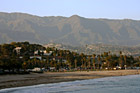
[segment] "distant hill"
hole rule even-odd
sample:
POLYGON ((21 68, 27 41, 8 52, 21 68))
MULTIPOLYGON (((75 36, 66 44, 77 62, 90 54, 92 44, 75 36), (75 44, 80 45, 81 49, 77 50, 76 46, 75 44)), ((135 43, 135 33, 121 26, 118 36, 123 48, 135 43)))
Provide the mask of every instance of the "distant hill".
POLYGON ((54 17, 42 17, 21 13, 2 13, 1 11, 0 16, 0 43, 6 43, 14 41, 29 41, 33 43, 38 43, 45 44, 50 42, 66 44, 71 45, 82 45, 100 43, 106 44, 123 45, 139 45, 140 43, 140 21, 126 19, 122 20, 99 19, 93 19, 85 18, 75 15, 72 16, 67 18, 68 17, 60 17, 62 16, 54 17))
POLYGON ((50 44, 42 45, 47 48, 48 47, 54 47, 61 50, 69 50, 74 52, 83 53, 87 55, 97 54, 96 55, 104 54, 104 52, 108 52, 113 55, 115 54, 116 55, 120 55, 120 51, 122 51, 122 55, 127 55, 132 56, 130 55, 135 56, 140 56, 140 46, 124 46, 116 45, 100 44, 94 44, 82 46, 73 46, 61 44, 52 43, 48 43, 50 44))

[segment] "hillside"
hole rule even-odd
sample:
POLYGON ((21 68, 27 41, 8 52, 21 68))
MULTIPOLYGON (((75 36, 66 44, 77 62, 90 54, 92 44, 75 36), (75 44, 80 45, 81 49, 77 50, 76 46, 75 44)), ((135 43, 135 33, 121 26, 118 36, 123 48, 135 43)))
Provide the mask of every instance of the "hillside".
POLYGON ((50 42, 66 44, 71 45, 82 45, 100 43, 106 44, 123 45, 139 45, 140 43, 140 21, 132 20, 128 19, 120 20, 100 19, 92 19, 80 17, 81 16, 74 15, 70 17, 63 17, 59 16, 55 17, 54 16, 48 17, 42 17, 21 13, 2 13, 1 11, 0 16, 0 43, 6 43, 14 41, 29 41, 33 43, 38 43, 45 44, 50 42))

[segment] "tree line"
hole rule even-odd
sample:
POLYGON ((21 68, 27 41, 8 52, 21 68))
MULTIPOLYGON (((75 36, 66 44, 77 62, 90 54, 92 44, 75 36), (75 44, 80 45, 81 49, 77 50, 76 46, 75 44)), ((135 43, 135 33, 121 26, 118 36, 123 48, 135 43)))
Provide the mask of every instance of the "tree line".
POLYGON ((92 55, 87 55, 83 53, 79 53, 68 50, 60 50, 53 47, 54 48, 46 48, 41 45, 37 44, 31 44, 28 42, 13 42, 9 44, 1 44, 0 47, 0 71, 1 69, 4 73, 7 69, 10 72, 20 72, 20 70, 24 70, 25 71, 28 69, 32 69, 35 67, 44 68, 49 69, 49 67, 55 67, 58 71, 63 68, 63 69, 74 70, 92 70, 111 69, 119 67, 120 69, 124 69, 130 67, 130 68, 135 67, 139 67, 140 65, 140 57, 135 57, 131 56, 123 55, 121 51, 119 55, 113 54, 110 52, 104 52, 103 54, 97 55, 93 53, 92 55), (40 59, 36 57, 31 58, 31 56, 35 56, 34 52, 37 51, 39 51, 37 56, 39 56, 42 58, 40 59), (51 52, 51 54, 49 55, 44 55, 43 52, 39 52, 42 50, 46 50, 48 54, 49 53, 51 52), (15 49, 17 47, 21 47, 20 53, 19 55, 15 49))

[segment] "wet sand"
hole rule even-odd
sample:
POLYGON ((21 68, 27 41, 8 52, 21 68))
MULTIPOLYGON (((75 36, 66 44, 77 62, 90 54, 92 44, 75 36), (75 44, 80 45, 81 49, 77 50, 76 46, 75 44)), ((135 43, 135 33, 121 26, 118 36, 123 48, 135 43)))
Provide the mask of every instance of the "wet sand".
POLYGON ((79 80, 91 79, 107 77, 113 76, 117 76, 132 75, 140 74, 140 69, 139 71, 137 70, 115 70, 113 71, 88 71, 90 72, 85 71, 67 72, 46 72, 42 74, 34 73, 22 75, 0 75, 0 89, 16 87, 27 86, 41 84, 55 83, 59 82, 63 82, 79 80))

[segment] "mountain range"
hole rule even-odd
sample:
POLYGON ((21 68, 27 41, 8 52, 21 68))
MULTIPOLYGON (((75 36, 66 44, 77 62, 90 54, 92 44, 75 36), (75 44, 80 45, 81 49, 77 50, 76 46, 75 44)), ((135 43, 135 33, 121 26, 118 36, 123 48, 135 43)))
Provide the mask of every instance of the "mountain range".
POLYGON ((22 13, 8 13, 0 12, 0 43, 6 43, 22 41, 28 41, 34 43, 36 43, 45 44, 50 42, 57 43, 72 45, 79 45, 94 44, 101 43, 105 44, 122 45, 128 45, 132 46, 136 45, 140 45, 140 21, 138 20, 125 19, 121 20, 111 19, 99 19, 87 18, 81 17, 77 15, 74 15, 70 17, 55 16, 43 17, 28 14, 22 13))

